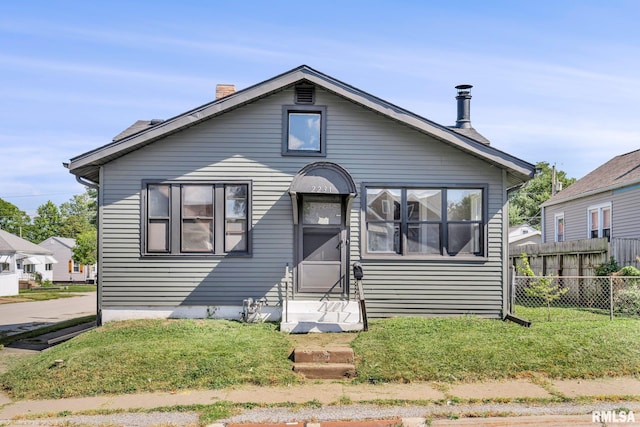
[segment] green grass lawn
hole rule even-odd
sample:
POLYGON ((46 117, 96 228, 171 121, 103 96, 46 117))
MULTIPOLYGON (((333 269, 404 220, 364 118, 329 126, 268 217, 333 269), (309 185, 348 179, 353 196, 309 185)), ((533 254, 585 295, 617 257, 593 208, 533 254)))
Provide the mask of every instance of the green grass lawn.
MULTIPOLYGON (((640 375, 640 319, 616 319, 612 321, 601 315, 604 320, 571 320, 534 323, 529 329, 510 322, 484 320, 473 317, 465 317, 442 319, 398 318, 372 322, 369 333, 360 334, 352 344, 358 359, 358 381, 468 381, 539 376, 553 378, 587 378, 632 375, 640 375)), ((534 316, 547 316, 546 309, 534 316)), ((573 316, 565 312, 566 317, 579 318, 581 314, 573 316)))
MULTIPOLYGON (((275 324, 247 324, 217 320, 146 320, 110 323, 37 355, 17 362, 0 379, 0 384, 12 397, 38 399, 120 393, 220 388, 239 384, 284 385, 301 381, 292 371, 288 357, 294 344, 292 337, 278 331, 275 324), (54 362, 58 359, 65 360, 59 367, 54 362)), ((369 332, 360 333, 351 344, 356 352, 357 382, 465 381, 530 377, 569 378, 586 378, 631 375, 640 375, 640 320, 625 318, 612 321, 603 315, 604 320, 566 320, 534 323, 530 329, 513 323, 469 317, 451 318, 397 318, 371 321, 369 332)))
POLYGON ((30 358, 21 360, 0 377, 1 386, 15 398, 55 398, 116 393, 127 393, 151 391, 170 391, 190 388, 199 389, 220 388, 237 384, 275 385, 292 383, 299 380, 292 371, 288 358, 290 350, 287 335, 278 332, 275 324, 244 324, 237 322, 206 320, 144 320, 111 323, 82 335, 30 358), (59 366, 54 362, 59 359, 65 361, 59 366))
MULTIPOLYGON (((519 317, 531 321, 535 323, 540 322, 548 322, 549 312, 551 318, 551 322, 562 321, 604 321, 610 319, 610 315, 608 310, 595 308, 573 308, 551 307, 548 314, 546 307, 530 307, 515 305, 514 314, 519 317)), ((620 315, 616 314, 617 318, 620 315)))
POLYGON ((26 299, 34 301, 39 301, 73 297, 75 293, 92 292, 96 291, 96 285, 72 285, 57 285, 49 287, 44 286, 36 289, 24 289, 19 291, 19 295, 5 298, 11 298, 16 300, 16 302, 22 302, 26 299))

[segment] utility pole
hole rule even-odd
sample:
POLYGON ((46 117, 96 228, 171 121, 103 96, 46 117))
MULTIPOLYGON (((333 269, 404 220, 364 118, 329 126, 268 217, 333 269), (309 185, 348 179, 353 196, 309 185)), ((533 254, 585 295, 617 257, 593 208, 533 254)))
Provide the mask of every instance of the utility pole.
POLYGON ((557 190, 557 179, 555 162, 552 167, 552 185, 551 194, 552 196, 556 194, 557 190))

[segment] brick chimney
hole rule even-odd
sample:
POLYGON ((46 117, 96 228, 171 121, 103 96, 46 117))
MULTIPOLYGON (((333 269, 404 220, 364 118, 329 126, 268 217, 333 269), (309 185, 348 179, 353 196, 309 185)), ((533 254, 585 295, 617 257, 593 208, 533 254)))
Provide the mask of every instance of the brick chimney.
POLYGON ((232 94, 236 92, 235 85, 231 84, 217 84, 216 87, 216 99, 219 99, 227 96, 232 94))

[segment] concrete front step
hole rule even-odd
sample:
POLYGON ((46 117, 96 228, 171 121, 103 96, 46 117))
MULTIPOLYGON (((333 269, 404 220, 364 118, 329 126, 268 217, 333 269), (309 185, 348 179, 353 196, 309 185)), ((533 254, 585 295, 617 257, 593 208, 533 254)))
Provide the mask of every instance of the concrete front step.
POLYGON ((282 322, 280 325, 280 331, 297 334, 298 333, 302 334, 307 333, 324 333, 355 332, 363 330, 363 323, 337 323, 315 322, 303 322, 291 321, 289 322, 282 322))
POLYGON ((350 378, 355 376, 355 365, 344 363, 296 363, 293 367, 293 371, 303 375, 309 379, 337 379, 350 378))
POLYGON ((343 347, 338 348, 308 348, 296 349, 294 350, 293 359, 295 363, 339 363, 352 364, 354 361, 354 353, 351 348, 343 347))
POLYGON ((355 377, 354 353, 352 349, 347 347, 341 347, 337 348, 333 347, 304 347, 302 348, 296 348, 293 353, 294 366, 293 371, 299 373, 310 379, 341 379, 355 377))
POLYGON ((282 316, 281 331, 293 333, 359 331, 363 329, 363 325, 360 321, 360 312, 359 304, 354 301, 289 301, 284 304, 282 316))

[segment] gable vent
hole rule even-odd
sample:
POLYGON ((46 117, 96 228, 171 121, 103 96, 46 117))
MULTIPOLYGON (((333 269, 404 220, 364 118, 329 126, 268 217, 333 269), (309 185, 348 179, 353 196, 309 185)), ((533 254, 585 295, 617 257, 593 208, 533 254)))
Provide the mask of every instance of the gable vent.
POLYGON ((315 104, 315 87, 311 85, 297 85, 295 88, 295 104, 315 104))

